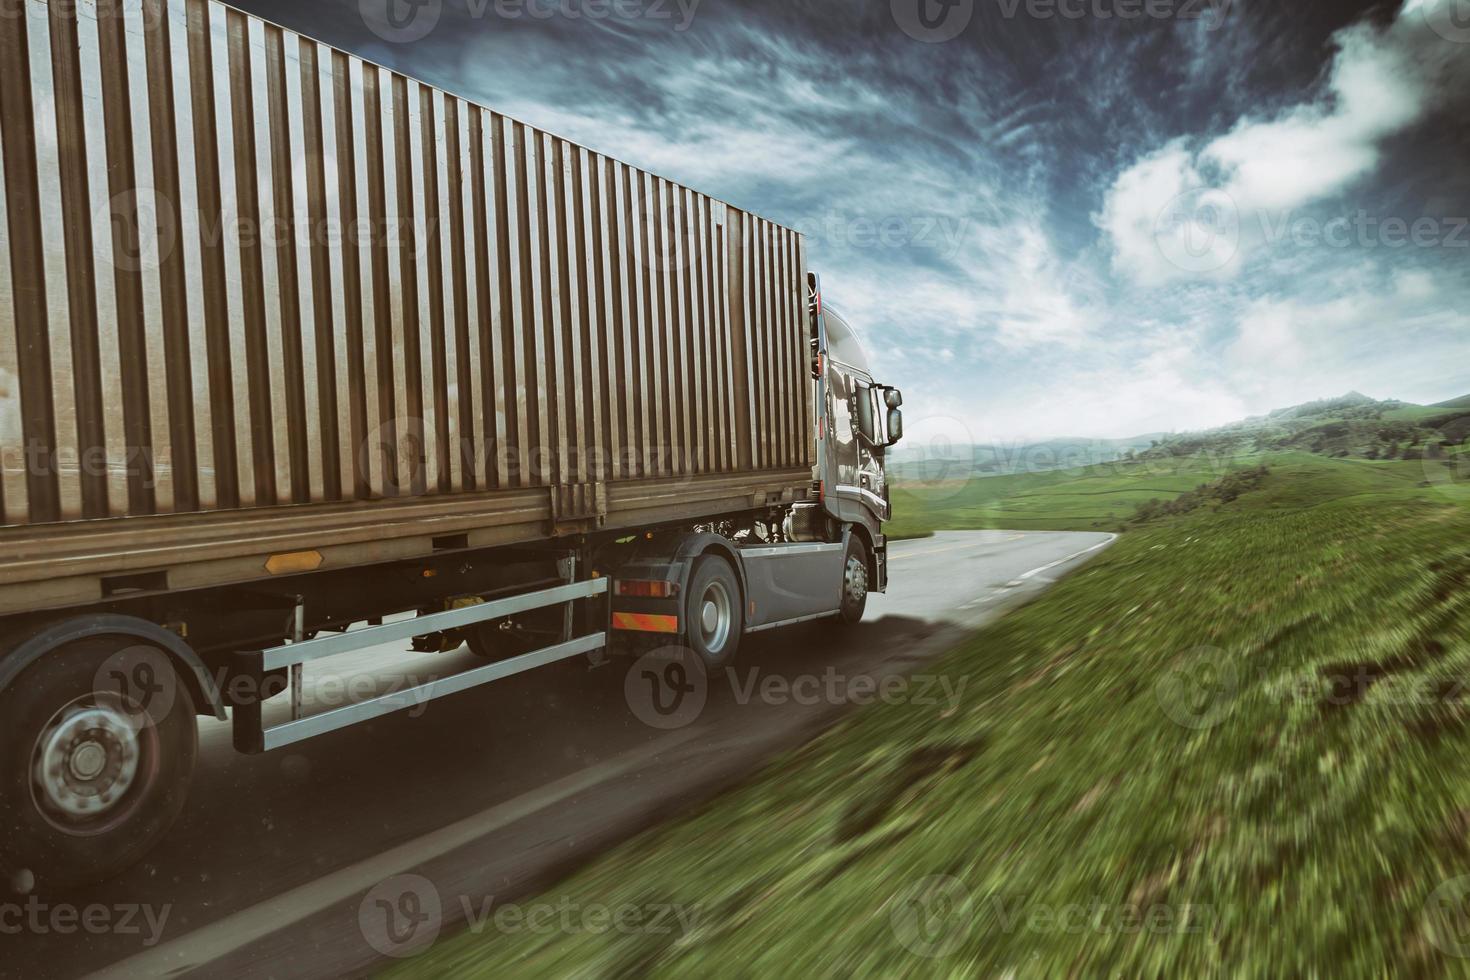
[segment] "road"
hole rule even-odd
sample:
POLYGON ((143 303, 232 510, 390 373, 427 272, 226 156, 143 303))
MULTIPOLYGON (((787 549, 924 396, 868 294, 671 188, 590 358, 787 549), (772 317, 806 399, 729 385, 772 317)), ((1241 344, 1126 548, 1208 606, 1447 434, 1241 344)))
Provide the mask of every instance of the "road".
MULTIPOLYGON (((800 744, 875 691, 921 696, 919 685, 903 682, 969 632, 1037 594, 1111 543, 1110 534, 945 532, 931 539, 897 543, 891 549, 891 593, 872 597, 865 621, 837 642, 830 622, 748 637, 736 674, 713 675, 671 717, 653 714, 627 662, 590 669, 585 660, 562 664, 319 739, 282 754, 248 757, 232 754, 228 727, 209 720, 201 732, 201 760, 189 806, 176 829, 144 866, 84 894, 19 900, 0 910, 0 977, 77 977, 96 971, 118 976, 174 974, 275 978, 361 974, 462 925, 465 907, 514 900, 547 887, 592 856, 746 778, 775 752, 800 744), (405 889, 429 889, 443 911, 405 940, 385 935, 370 912, 378 897, 401 905, 405 889)), ((343 673, 371 679, 350 690, 357 698, 411 678, 420 682, 477 664, 466 652, 418 656, 395 649, 372 651, 313 680, 321 703, 333 703, 349 689, 343 673)))

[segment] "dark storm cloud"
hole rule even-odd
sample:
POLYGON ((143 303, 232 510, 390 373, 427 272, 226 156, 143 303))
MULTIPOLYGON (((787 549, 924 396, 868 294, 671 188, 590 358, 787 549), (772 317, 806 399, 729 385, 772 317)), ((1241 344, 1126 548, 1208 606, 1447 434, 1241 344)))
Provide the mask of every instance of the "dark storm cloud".
POLYGON ((1470 391, 1470 373, 1447 354, 1465 339, 1466 253, 1440 248, 1302 245, 1277 231, 1367 210, 1372 218, 1470 214, 1462 81, 1470 47, 1431 29, 1439 0, 1407 0, 1419 10, 1355 2, 1279 3, 1262 0, 974 0, 972 18, 945 44, 915 40, 920 3, 936 24, 947 9, 937 0, 684 0, 448 0, 414 0, 438 20, 411 44, 383 37, 383 0, 249 0, 244 6, 271 19, 804 230, 814 264, 868 335, 879 369, 922 394, 918 413, 955 416, 977 436, 1124 433, 1212 422, 1351 387, 1397 397, 1448 397, 1470 391), (1240 248, 1217 270, 1177 269, 1148 237, 1172 190, 1242 195, 1240 248), (1355 291, 1377 298, 1371 314, 1411 324, 1416 341, 1438 354, 1431 369, 1376 352, 1365 303, 1340 303, 1355 291), (1341 170, 1327 193, 1289 187, 1291 162, 1315 148, 1341 170), (1230 151, 1254 153, 1291 193, 1264 198, 1230 151), (1341 337, 1341 356, 1308 357, 1327 335, 1341 337))

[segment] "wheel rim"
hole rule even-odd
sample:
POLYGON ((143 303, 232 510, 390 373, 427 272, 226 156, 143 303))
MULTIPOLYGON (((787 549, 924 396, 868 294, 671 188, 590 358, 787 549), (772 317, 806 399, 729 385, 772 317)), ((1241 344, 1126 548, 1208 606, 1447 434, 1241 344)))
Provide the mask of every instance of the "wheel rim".
POLYGON ((844 588, 845 598, 849 606, 856 607, 865 601, 867 594, 867 569, 865 563, 856 557, 850 557, 847 563, 844 579, 844 588))
POLYGON ((719 654, 725 647, 731 635, 733 618, 733 603, 730 592, 723 582, 716 581, 709 584, 699 603, 699 630, 704 649, 711 654, 719 654))
POLYGON ((85 836, 102 833, 124 821, 139 795, 135 791, 152 781, 157 754, 152 750, 155 731, 145 723, 141 727, 118 701, 95 694, 75 700, 55 713, 37 737, 32 754, 32 794, 38 810, 51 824, 70 835, 85 836))

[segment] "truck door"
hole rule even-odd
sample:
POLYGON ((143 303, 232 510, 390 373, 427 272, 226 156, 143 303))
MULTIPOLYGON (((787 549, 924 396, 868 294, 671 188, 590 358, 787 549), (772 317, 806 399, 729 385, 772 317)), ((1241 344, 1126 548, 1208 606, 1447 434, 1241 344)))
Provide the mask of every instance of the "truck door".
POLYGON ((861 464, 859 441, 856 430, 855 420, 851 410, 851 399, 855 389, 853 376, 844 368, 834 364, 829 372, 829 394, 828 417, 832 420, 833 452, 838 486, 856 485, 858 470, 861 464))
MULTIPOLYGON (((858 461, 856 485, 864 504, 882 521, 889 518, 886 488, 886 476, 882 452, 858 438, 858 461)), ((872 431, 877 435, 876 442, 880 445, 886 444, 888 440, 885 428, 886 412, 880 390, 860 378, 856 383, 855 399, 861 413, 865 414, 872 431)))

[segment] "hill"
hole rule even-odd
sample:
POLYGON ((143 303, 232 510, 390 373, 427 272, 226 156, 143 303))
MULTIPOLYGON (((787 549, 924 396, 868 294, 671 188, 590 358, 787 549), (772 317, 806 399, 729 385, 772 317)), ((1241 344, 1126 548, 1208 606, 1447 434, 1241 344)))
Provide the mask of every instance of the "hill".
POLYGON ((1301 451, 1340 458, 1391 459, 1441 458, 1470 437, 1470 398, 1433 406, 1422 406, 1396 401, 1377 401, 1354 391, 1342 397, 1287 408, 1208 431, 1170 436, 1141 454, 1144 458, 1203 454, 1222 456, 1289 451, 1301 451))
MULTIPOLYGON (((895 518, 888 531, 894 539, 926 535, 936 530, 990 528, 1029 530, 1123 530, 1138 523, 1204 507, 1218 508, 1249 492, 1250 472, 1260 468, 1299 478, 1292 484, 1322 488, 1331 484, 1355 494, 1398 492, 1433 484, 1456 492, 1470 486, 1470 410, 1375 400, 1352 392, 1344 397, 1291 407, 1204 432, 1115 441, 1102 447, 1101 458, 1090 462, 1081 454, 1058 461, 1038 455, 1023 458, 1004 475, 988 475, 960 458, 944 468, 937 460, 896 468, 893 496, 895 518)), ((1058 440, 1058 444, 1082 446, 1082 441, 1058 440)))
POLYGON ((889 454, 889 471, 900 479, 932 482, 972 477, 1008 476, 1023 473, 1037 473, 1068 469, 1090 464, 1111 462, 1150 448, 1166 436, 1158 433, 1122 439, 1061 438, 1031 443, 956 445, 937 453, 932 446, 898 446, 889 454))
MULTIPOLYGON (((989 976, 1437 976, 1463 973, 1470 718, 1470 482, 1433 481, 1427 462, 1334 458, 1297 451, 1257 457, 1270 471, 1236 500, 1143 524, 1048 594, 978 634, 925 673, 965 693, 952 707, 909 699, 877 704, 722 798, 619 848, 558 884, 554 894, 619 909, 656 901, 703 912, 700 926, 678 938, 569 929, 453 938, 398 968, 399 977, 708 975, 740 962, 751 973, 989 976)), ((1094 500, 1163 479, 1170 462, 1184 482, 1210 470, 1208 457, 1171 457, 1098 467, 1078 477, 1053 472, 976 480, 998 520, 1016 521, 1026 505, 1054 515, 1081 486, 1114 485, 1094 500)), ((1367 405, 1275 416, 1275 429, 1367 405)))

